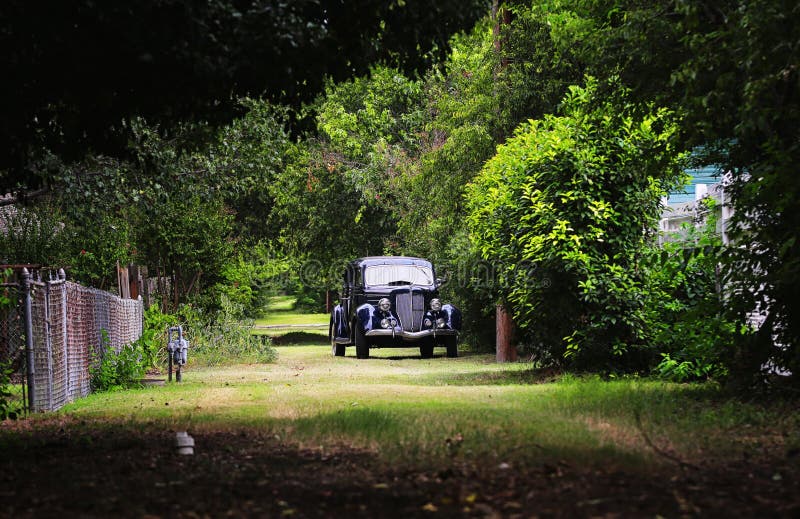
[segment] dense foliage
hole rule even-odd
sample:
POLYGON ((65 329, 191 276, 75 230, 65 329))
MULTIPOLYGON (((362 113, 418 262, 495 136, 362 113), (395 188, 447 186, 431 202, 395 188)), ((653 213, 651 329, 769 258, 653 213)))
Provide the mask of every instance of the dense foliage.
POLYGON ((73 0, 51 3, 10 0, 0 4, 0 65, 5 79, 0 85, 0 139, 4 144, 0 156, 0 170, 7 170, 10 176, 0 179, 0 191, 20 182, 27 186, 48 185, 49 174, 30 162, 46 147, 70 162, 81 159, 88 152, 117 156, 125 154, 128 134, 121 121, 141 117, 169 130, 186 121, 209 121, 216 127, 240 115, 235 102, 239 96, 260 96, 297 106, 316 97, 328 76, 341 80, 366 72, 373 62, 389 59, 409 72, 423 70, 432 60, 445 54, 450 35, 471 26, 486 8, 486 0, 390 1, 294 0, 290 2, 226 0, 207 2, 141 0, 132 4, 96 5, 92 0, 73 0))
POLYGON ((315 260, 326 266, 336 264, 338 270, 330 275, 326 267, 321 277, 313 281, 324 284, 340 276, 339 264, 357 255, 378 254, 393 248, 391 243, 397 224, 396 206, 398 197, 404 196, 401 184, 403 178, 408 175, 411 159, 418 155, 419 139, 422 118, 420 82, 408 79, 396 69, 376 66, 368 77, 327 86, 325 96, 315 105, 318 135, 291 150, 286 167, 270 188, 275 201, 272 222, 279 228, 282 245, 296 257, 315 260))
POLYGON ((202 310, 189 306, 182 306, 173 318, 173 323, 181 322, 186 330, 185 335, 190 344, 188 365, 214 366, 241 362, 266 363, 274 361, 277 355, 269 337, 252 334, 253 321, 249 319, 241 319, 242 309, 222 296, 220 310, 210 315, 202 310))
MULTIPOLYGON (((28 185, 52 187, 50 196, 6 213, 0 260, 68 264, 72 276, 103 287, 111 284, 114 264, 135 262, 174 279, 175 295, 166 312, 189 301, 209 322, 217 309, 221 320, 258 313, 268 290, 291 289, 314 307, 338 281, 342 262, 366 254, 399 253, 431 257, 449 279, 443 294, 465 311, 468 336, 477 344, 492 345, 479 336, 498 301, 507 304, 516 318, 521 342, 543 361, 596 370, 655 370, 675 379, 730 378, 750 385, 768 360, 797 373, 800 365, 798 212, 800 182, 792 170, 800 160, 800 67, 797 40, 800 8, 783 0, 702 2, 694 0, 551 0, 495 2, 496 16, 474 21, 488 6, 481 2, 355 2, 310 0, 291 4, 221 2, 171 9, 166 20, 187 20, 174 34, 161 34, 145 49, 139 25, 161 12, 149 1, 128 10, 79 10, 77 16, 91 35, 102 18, 111 28, 136 17, 119 35, 133 66, 92 90, 70 81, 50 98, 38 87, 10 111, 2 129, 9 138, 5 186, 22 171, 35 173, 28 185), (682 181, 682 155, 696 149, 694 161, 729 174, 725 201, 735 209, 729 235, 737 246, 725 248, 708 228, 659 247, 655 226, 664 192, 682 181), (758 334, 747 323, 756 309, 768 315, 758 334), (199 82, 169 82, 186 71, 199 82), (98 105, 97 113, 86 110, 84 95, 98 105), (160 81, 144 83, 167 68, 160 81), (262 67, 268 55, 276 66, 262 67)), ((31 56, 29 44, 15 47, 13 72, 52 63, 59 43, 71 40, 59 26, 43 40, 42 55, 31 56)), ((30 11, 22 2, 10 2, 2 38, 28 41, 17 24, 30 11)))
POLYGON ((721 270, 720 266, 724 250, 718 228, 719 219, 715 210, 717 205, 710 197, 702 202, 701 217, 706 220, 698 227, 693 224, 685 224, 680 232, 665 236, 662 245, 652 244, 645 253, 644 264, 647 285, 645 306, 649 340, 653 350, 659 352, 662 361, 654 369, 659 376, 679 381, 724 378, 728 373, 729 359, 735 339, 742 332, 724 311, 721 270))
POLYGON ((624 109, 624 99, 611 100, 598 95, 598 83, 589 77, 585 88, 572 87, 563 103, 562 116, 549 116, 520 127, 488 162, 469 190, 470 212, 469 220, 473 241, 483 257, 498 268, 501 299, 506 302, 534 349, 556 361, 565 357, 571 365, 591 369, 621 367, 630 364, 643 368, 649 363, 633 350, 646 347, 643 274, 640 262, 650 229, 655 228, 661 209, 661 199, 683 174, 675 143, 677 127, 670 113, 660 109, 640 119, 624 109))
POLYGON ((760 378, 761 366, 771 357, 796 374, 800 361, 800 309, 797 298, 800 245, 796 238, 800 178, 793 173, 800 149, 797 131, 800 114, 800 52, 796 37, 800 23, 800 11, 794 3, 781 0, 703 2, 692 0, 660 0, 655 2, 583 1, 553 1, 539 2, 561 47, 577 54, 591 73, 601 77, 617 73, 630 88, 635 99, 672 107, 684 115, 681 131, 687 146, 704 145, 706 164, 716 164, 731 177, 727 194, 735 209, 730 234, 739 247, 729 248, 723 256, 723 275, 727 292, 732 295, 724 303, 732 318, 744 323, 753 311, 770 309, 762 331, 737 342, 736 353, 729 359, 736 378, 745 383, 760 378))
POLYGON ((145 373, 145 366, 141 349, 141 341, 122 346, 119 351, 109 348, 90 365, 91 387, 93 391, 113 391, 140 386, 145 373))

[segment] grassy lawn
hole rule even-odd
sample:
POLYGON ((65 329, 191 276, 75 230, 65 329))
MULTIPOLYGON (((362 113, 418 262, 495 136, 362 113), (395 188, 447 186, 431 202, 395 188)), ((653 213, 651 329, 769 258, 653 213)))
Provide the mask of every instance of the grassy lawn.
POLYGON ((266 309, 266 316, 255 320, 254 334, 264 334, 272 336, 279 336, 287 333, 288 329, 267 329, 262 327, 271 326, 292 326, 291 332, 312 334, 327 337, 330 315, 323 313, 302 313, 295 310, 295 298, 291 296, 281 295, 271 297, 266 309), (314 326, 306 328, 299 327, 296 325, 324 325, 324 327, 314 326))
POLYGON ((800 507, 800 473, 796 462, 800 447, 800 420, 795 403, 758 404, 727 398, 711 386, 679 385, 636 379, 606 381, 595 378, 563 377, 532 371, 527 363, 496 364, 488 354, 421 360, 416 350, 376 350, 369 360, 331 357, 328 345, 303 334, 288 336, 302 343, 280 347, 277 363, 185 369, 183 383, 91 395, 53 413, 0 424, 0 456, 4 461, 4 507, 0 517, 30 518, 43 517, 349 517, 679 517, 735 515, 745 517, 796 517, 800 507), (175 432, 186 430, 196 441, 194 456, 182 457, 174 452, 175 432))
POLYGON ((721 457, 738 459, 771 449, 796 449, 800 444, 800 416, 792 407, 753 405, 721 398, 712 387, 678 385, 642 380, 603 381, 596 378, 568 378, 549 383, 523 363, 500 365, 487 355, 470 355, 455 359, 420 360, 417 350, 377 350, 370 360, 356 360, 350 350, 346 358, 332 358, 327 345, 279 347, 279 361, 271 365, 241 365, 210 369, 186 369, 183 384, 93 395, 68 406, 60 413, 81 421, 118 422, 177 430, 204 431, 244 429, 265 433, 302 448, 333 449, 340 447, 363 450, 391 464, 430 465, 453 459, 488 460, 499 462, 537 463, 559 459, 599 466, 649 467, 675 458, 692 464, 721 457))
MULTIPOLYGON (((323 313, 317 313, 305 314, 290 312, 274 312, 265 317, 257 319, 254 323, 258 326, 279 325, 317 324, 323 324, 327 326, 329 323, 330 315, 323 313)), ((324 332, 327 334, 327 330, 324 332)))

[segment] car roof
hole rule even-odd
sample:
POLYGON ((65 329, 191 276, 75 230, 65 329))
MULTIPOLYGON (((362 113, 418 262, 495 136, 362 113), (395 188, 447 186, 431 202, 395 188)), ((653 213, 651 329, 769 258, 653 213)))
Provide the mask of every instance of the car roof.
POLYGON ((397 264, 426 266, 431 267, 430 261, 422 258, 406 256, 370 256, 356 259, 352 263, 360 266, 387 265, 397 264))

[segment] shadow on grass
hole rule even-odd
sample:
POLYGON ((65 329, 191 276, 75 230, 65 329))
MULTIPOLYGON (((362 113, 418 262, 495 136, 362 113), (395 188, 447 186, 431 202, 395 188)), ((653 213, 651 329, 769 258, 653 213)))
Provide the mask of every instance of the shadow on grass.
MULTIPOLYGON (((416 350, 412 347, 402 348, 404 351, 401 353, 393 355, 387 355, 382 352, 387 352, 393 350, 393 348, 372 348, 370 351, 370 359, 377 361, 392 361, 415 360, 440 360, 443 362, 449 362, 446 356, 443 352, 439 353, 434 353, 431 357, 423 359, 419 353, 411 353, 412 350, 416 350)), ((481 356, 484 354, 468 352, 460 352, 459 357, 462 358, 476 356, 481 356)), ((355 351, 352 347, 351 350, 355 351)), ((457 359, 449 359, 453 360, 457 359)))
POLYGON ((281 335, 272 336, 272 343, 276 346, 299 345, 324 345, 328 343, 328 336, 323 334, 300 331, 301 332, 291 332, 281 335))
POLYGON ((466 373, 462 372, 454 372, 450 374, 440 374, 419 377, 415 382, 421 384, 429 384, 433 382, 437 384, 445 383, 449 385, 460 386, 505 385, 520 385, 549 384, 559 381, 564 374, 557 370, 546 368, 536 368, 534 369, 473 372, 466 373))
POLYGON ((371 358, 378 360, 388 360, 392 361, 411 360, 429 360, 443 358, 445 355, 434 355, 427 359, 422 359, 421 355, 417 354, 418 355, 401 355, 382 357, 372 356, 371 358))

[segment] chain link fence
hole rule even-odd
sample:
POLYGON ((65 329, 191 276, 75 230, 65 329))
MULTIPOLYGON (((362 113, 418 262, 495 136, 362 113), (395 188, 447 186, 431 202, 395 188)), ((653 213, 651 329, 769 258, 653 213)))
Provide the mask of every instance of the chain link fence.
POLYGON ((143 321, 143 305, 141 299, 123 299, 113 294, 66 281, 62 272, 35 272, 27 279, 24 274, 16 276, 16 283, 5 283, 6 290, 14 290, 19 304, 3 312, 0 328, 0 360, 10 365, 22 383, 28 386, 27 406, 35 412, 56 410, 75 399, 88 395, 90 391, 90 367, 110 348, 117 352, 125 345, 141 337, 143 321), (29 353, 26 348, 26 326, 30 327, 29 353), (29 295, 30 305, 29 319, 25 310, 29 295))
MULTIPOLYGON (((23 308, 20 303, 20 297, 19 286, 0 277, 0 293, 5 299, 11 300, 11 306, 0 306, 0 369, 7 370, 12 387, 21 390, 12 392, 9 399, 13 410, 26 400, 24 381, 25 343, 23 327, 24 319, 23 308)), ((0 269, 1 277, 3 269, 0 269)), ((0 380, 6 378, 0 376, 0 380)))

